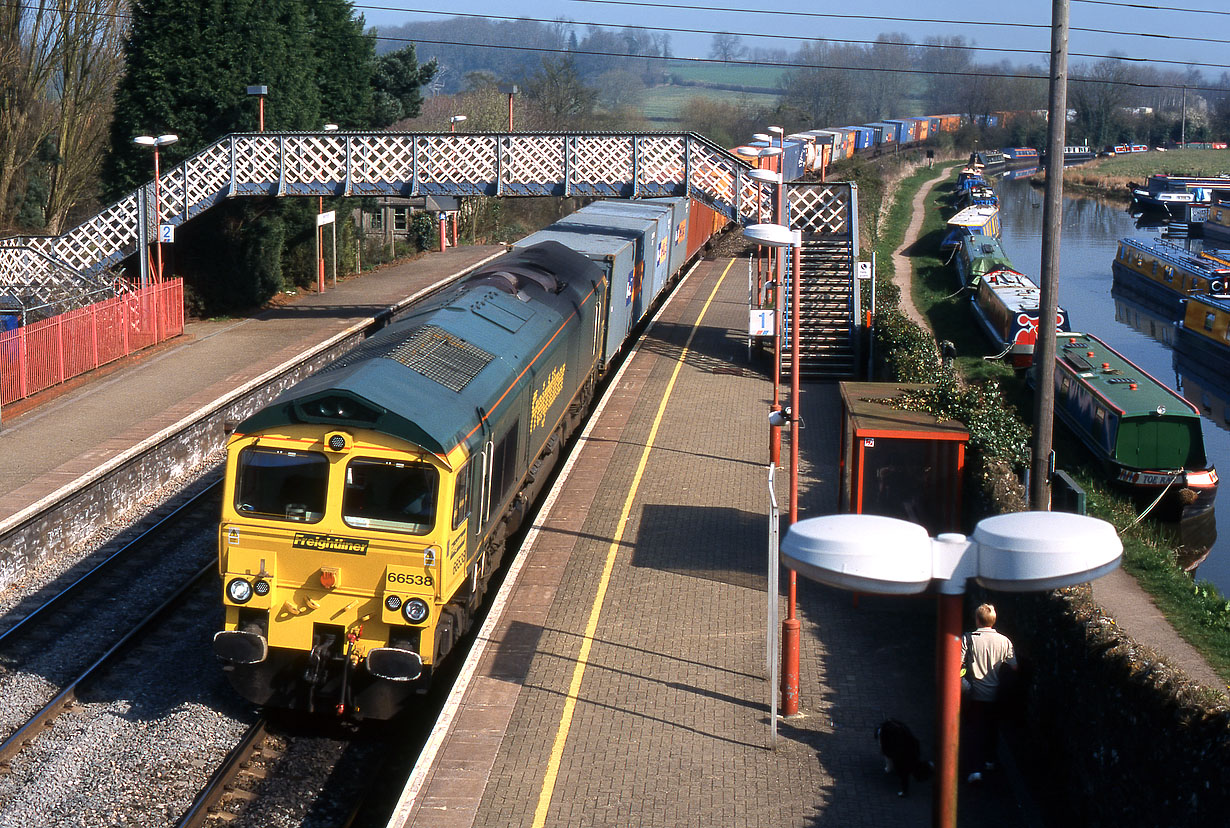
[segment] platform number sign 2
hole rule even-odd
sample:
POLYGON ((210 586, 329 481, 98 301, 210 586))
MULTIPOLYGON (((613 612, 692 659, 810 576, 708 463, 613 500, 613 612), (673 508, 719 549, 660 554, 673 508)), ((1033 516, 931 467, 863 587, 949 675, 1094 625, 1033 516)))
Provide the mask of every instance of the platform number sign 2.
POLYGON ((166 244, 174 243, 175 225, 171 224, 159 224, 159 243, 166 244))

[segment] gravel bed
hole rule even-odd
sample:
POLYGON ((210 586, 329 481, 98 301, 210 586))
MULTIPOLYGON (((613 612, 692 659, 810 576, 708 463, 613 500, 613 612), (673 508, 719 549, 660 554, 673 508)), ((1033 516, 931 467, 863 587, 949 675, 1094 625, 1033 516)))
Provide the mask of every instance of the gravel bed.
POLYGON ((166 826, 174 823, 254 718, 254 710, 232 693, 212 655, 209 644, 219 620, 213 589, 200 589, 175 618, 83 694, 74 711, 64 715, 13 761, 9 773, 0 776, 0 828, 26 828, 30 826, 89 828, 166 826))

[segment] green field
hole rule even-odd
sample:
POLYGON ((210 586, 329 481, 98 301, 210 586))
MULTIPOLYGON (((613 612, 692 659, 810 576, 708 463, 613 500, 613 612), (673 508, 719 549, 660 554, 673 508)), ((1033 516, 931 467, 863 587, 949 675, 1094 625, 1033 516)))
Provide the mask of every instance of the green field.
POLYGON ((771 107, 776 105, 778 96, 760 93, 745 93, 696 87, 659 86, 646 89, 641 107, 645 116, 652 119, 677 120, 680 110, 690 99, 700 97, 731 103, 746 102, 755 107, 771 107))
POLYGON ((666 71, 678 81, 717 84, 761 88, 778 88, 783 71, 780 67, 729 65, 708 63, 672 62, 667 65, 666 71))
POLYGON ((1173 175, 1211 176, 1230 173, 1230 150, 1208 150, 1186 149, 1185 150, 1153 151, 1103 158, 1082 166, 1081 170, 1096 171, 1103 175, 1117 177, 1129 177, 1142 179, 1153 173, 1165 173, 1173 175))

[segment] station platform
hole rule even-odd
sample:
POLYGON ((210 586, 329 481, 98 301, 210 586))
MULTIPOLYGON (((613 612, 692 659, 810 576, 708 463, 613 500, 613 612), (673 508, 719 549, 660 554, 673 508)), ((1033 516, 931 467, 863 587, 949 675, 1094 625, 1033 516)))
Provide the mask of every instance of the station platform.
POLYGON ((411 296, 503 252, 501 245, 452 248, 341 282, 322 293, 311 293, 250 318, 189 321, 182 336, 118 361, 27 400, 5 406, 0 413, 0 523, 192 413, 347 329, 365 327, 376 317, 402 305, 411 296))
MULTIPOLYGON (((935 604, 925 598, 859 598, 800 580, 801 716, 779 721, 777 743, 770 747, 766 646, 768 497, 766 417, 772 394, 765 364, 749 364, 746 342, 746 262, 725 259, 700 262, 664 307, 610 389, 506 580, 425 755, 409 780, 391 824, 423 826, 695 826, 928 825, 932 784, 913 782, 909 797, 898 798, 872 734, 887 717, 908 722, 933 758, 935 604)), ((407 297, 503 251, 498 247, 462 247, 365 275, 249 319, 189 323, 185 336, 24 405, 5 407, 0 438, 0 519, 12 515, 107 460, 319 342, 403 303, 407 297)), ((799 498, 802 517, 830 513, 836 501, 839 398, 833 384, 804 386, 799 498)), ((960 825, 1034 826, 1032 806, 1011 763, 978 786, 960 786, 960 825)), ((777 480, 778 502, 787 504, 787 470, 777 480)))
MULTIPOLYGON (((872 734, 887 717, 908 723, 934 758, 936 620, 934 599, 859 597, 800 580, 797 606, 802 625, 800 716, 779 721, 776 745, 770 745, 770 688, 767 680, 768 412, 773 390, 764 365, 749 365, 746 338, 746 262, 728 259, 702 262, 681 285, 634 351, 584 434, 514 563, 389 826, 448 828, 527 826, 919 826, 931 824, 932 783, 914 781, 909 796, 899 799, 872 734)), ((799 487, 801 518, 833 512, 836 502, 839 396, 835 384, 805 385, 799 487)), ((1011 761, 977 786, 960 785, 959 825, 1040 825, 1011 761)), ((777 474, 778 503, 788 504, 788 472, 777 474)))

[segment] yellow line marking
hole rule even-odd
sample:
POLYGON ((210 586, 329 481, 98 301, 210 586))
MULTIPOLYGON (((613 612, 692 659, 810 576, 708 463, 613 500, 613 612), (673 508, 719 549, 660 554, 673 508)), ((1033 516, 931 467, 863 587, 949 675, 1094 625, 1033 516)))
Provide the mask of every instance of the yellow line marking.
POLYGON ((532 825, 535 828, 543 828, 556 784, 565 746, 610 579, 626 525, 661 422, 678 376, 689 352, 691 343, 719 289, 735 261, 731 259, 705 303, 680 354, 657 412, 621 512, 614 536, 608 550, 603 570, 577 658, 557 733, 551 751, 532 825))

